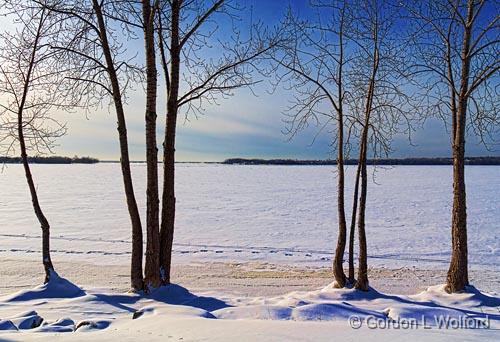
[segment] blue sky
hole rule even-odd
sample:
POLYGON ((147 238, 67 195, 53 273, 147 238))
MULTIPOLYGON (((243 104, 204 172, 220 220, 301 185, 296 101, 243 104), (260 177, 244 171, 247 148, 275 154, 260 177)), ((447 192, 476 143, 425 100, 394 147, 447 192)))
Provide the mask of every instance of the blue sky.
MULTIPOLYGON (((285 128, 283 112, 291 99, 292 93, 279 89, 272 94, 268 92, 270 85, 265 81, 255 88, 257 96, 245 89, 238 90, 233 97, 219 101, 219 106, 207 105, 204 115, 195 118, 191 116, 188 121, 180 117, 177 137, 176 156, 177 161, 218 161, 233 157, 321 159, 332 158, 331 137, 327 130, 314 139, 318 131, 317 127, 312 127, 300 133, 291 140, 283 132, 285 128)), ((68 134, 59 140, 59 145, 54 152, 59 155, 88 155, 107 160, 117 160, 119 156, 115 114, 112 107, 105 107, 86 114, 81 112, 58 114, 59 119, 67 123, 68 134)), ((416 131, 413 136, 413 146, 405 136, 397 136, 394 142, 394 157, 429 156, 450 156, 449 134, 445 130, 443 123, 437 120, 428 120, 423 128, 416 131)), ((145 160, 144 127, 144 95, 140 85, 131 95, 126 108, 131 160, 145 160)), ((243 0, 247 9, 252 8, 254 18, 259 19, 269 25, 277 22, 289 3, 288 1, 243 0)), ((467 155, 500 155, 498 146, 493 152, 487 150, 472 138, 468 140, 467 155)), ((160 90, 158 108, 158 146, 161 148, 165 115, 164 93, 160 90)), ((305 13, 307 0, 292 1, 292 5, 300 12, 305 13)), ((133 49, 142 46, 142 41, 130 43, 133 49)))

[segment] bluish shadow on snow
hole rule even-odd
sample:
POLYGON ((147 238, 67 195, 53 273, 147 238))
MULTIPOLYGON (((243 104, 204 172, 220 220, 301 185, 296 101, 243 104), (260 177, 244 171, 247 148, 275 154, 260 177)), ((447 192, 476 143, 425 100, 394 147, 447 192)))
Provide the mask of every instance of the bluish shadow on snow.
POLYGON ((28 290, 23 290, 8 296, 2 298, 2 302, 11 302, 28 301, 40 299, 61 298, 74 298, 83 296, 87 293, 80 288, 66 279, 61 277, 54 271, 52 270, 49 283, 47 283, 28 290))
POLYGON ((212 297, 197 296, 185 288, 175 284, 169 284, 171 285, 163 286, 154 290, 147 297, 159 302, 162 302, 167 304, 189 306, 202 309, 210 312, 224 308, 230 307, 230 305, 219 299, 212 297))

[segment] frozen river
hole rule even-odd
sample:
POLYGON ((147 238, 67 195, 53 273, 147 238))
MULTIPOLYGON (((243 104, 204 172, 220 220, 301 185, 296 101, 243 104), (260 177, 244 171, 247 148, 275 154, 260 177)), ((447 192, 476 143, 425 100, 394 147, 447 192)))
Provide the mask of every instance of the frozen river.
MULTIPOLYGON (((176 181, 178 206, 174 253, 176 262, 209 261, 248 261, 253 260, 277 263, 326 266, 331 264, 332 253, 336 240, 336 175, 334 166, 245 166, 210 164, 178 164, 176 181)), ((369 187, 367 214, 367 234, 370 265, 393 267, 409 266, 447 268, 450 251, 451 166, 398 166, 390 168, 378 168, 369 187)), ((53 260, 81 260, 103 264, 125 264, 129 262, 130 240, 130 225, 126 208, 119 163, 103 163, 94 165, 34 165, 33 170, 42 206, 52 226, 53 260)), ((468 194, 469 249, 471 268, 500 270, 500 166, 469 166, 466 170, 468 194)), ((0 175, 0 256, 10 258, 38 258, 40 250, 40 228, 33 213, 21 165, 7 165, 0 175)), ((141 211, 145 213, 145 164, 133 164, 135 188, 141 211)), ((351 207, 352 185, 349 181, 346 191, 347 207, 351 207)), ((348 167, 348 178, 352 178, 355 169, 348 167)))

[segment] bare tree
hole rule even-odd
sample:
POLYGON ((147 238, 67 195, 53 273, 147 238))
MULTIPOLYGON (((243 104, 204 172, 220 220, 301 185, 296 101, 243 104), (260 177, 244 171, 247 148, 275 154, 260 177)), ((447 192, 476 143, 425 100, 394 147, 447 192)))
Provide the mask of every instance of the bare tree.
MULTIPOLYGON (((401 12, 400 8, 381 0, 354 1, 351 21, 353 25, 350 37, 355 49, 352 66, 349 71, 350 87, 347 103, 351 112, 356 114, 355 121, 357 125, 360 138, 358 150, 359 154, 357 175, 360 179, 359 208, 357 206, 358 197, 354 198, 353 215, 358 208, 357 220, 359 243, 359 256, 358 275, 355 288, 365 291, 369 290, 367 258, 367 250, 365 214, 367 203, 368 185, 367 158, 370 152, 372 157, 385 156, 391 152, 391 141, 393 136, 400 131, 411 133, 411 119, 410 114, 412 110, 409 99, 404 90, 408 82, 403 71, 405 55, 405 43, 398 38, 398 23, 401 19, 401 12)), ((359 188, 355 185, 355 197, 359 188)))
POLYGON ((128 35, 127 28, 121 28, 119 19, 124 15, 119 12, 120 8, 115 2, 92 0, 34 0, 30 2, 34 8, 42 8, 52 13, 57 14, 62 24, 64 34, 55 41, 51 41, 51 49, 60 52, 60 62, 68 65, 71 70, 68 76, 73 82, 70 88, 72 96, 77 96, 81 107, 92 108, 100 104, 107 99, 111 99, 115 109, 117 120, 117 127, 120 146, 120 162, 127 205, 132 227, 131 284, 132 290, 138 291, 143 289, 142 257, 143 251, 142 229, 140 216, 134 192, 128 146, 128 138, 124 105, 126 98, 126 91, 130 83, 140 80, 141 70, 134 65, 127 59, 123 57, 122 37, 128 35))
POLYGON ((442 1, 419 1, 407 6, 408 12, 414 23, 415 50, 413 54, 417 59, 412 65, 413 74, 419 76, 418 80, 422 88, 422 104, 426 110, 441 118, 447 123, 451 121, 451 140, 453 164, 452 252, 451 260, 447 278, 447 291, 452 292, 462 291, 469 284, 468 271, 466 191, 465 176, 465 138, 468 130, 476 135, 486 144, 492 141, 492 134, 498 129, 499 113, 498 79, 500 66, 499 31, 499 2, 483 0, 444 0, 442 1))
MULTIPOLYGON (((37 154, 51 151, 57 138, 65 134, 66 130, 50 113, 55 110, 70 106, 69 97, 60 97, 63 83, 62 70, 58 69, 54 61, 57 57, 47 44, 60 30, 58 22, 44 9, 32 10, 16 12, 10 3, 5 4, 12 18, 18 23, 16 32, 4 32, 0 37, 3 48, 0 55, 0 93, 3 99, 0 105, 1 110, 0 115, 2 122, 0 133, 0 139, 6 147, 4 153, 9 154, 13 153, 18 142, 22 162, 31 197, 33 209, 42 229, 42 260, 45 272, 45 283, 49 282, 54 269, 50 253, 50 225, 42 209, 28 159, 28 152, 32 151, 37 154)), ((20 1, 18 6, 25 6, 24 2, 20 1)))
POLYGON ((276 45, 275 39, 266 38, 267 32, 260 26, 244 38, 235 25, 239 20, 243 9, 232 1, 216 0, 212 1, 192 0, 158 1, 157 31, 159 48, 167 95, 167 108, 165 132, 163 147, 163 186, 160 237, 160 272, 163 284, 170 284, 171 260, 175 221, 175 189, 174 185, 175 169, 175 146, 178 115, 181 110, 185 115, 202 113, 206 104, 217 104, 217 99, 232 95, 234 90, 243 87, 248 87, 256 83, 251 77, 261 56, 276 45), (224 37, 221 28, 225 22, 233 25, 230 37, 224 37), (217 58, 204 58, 202 53, 216 53, 217 58), (186 69, 181 76, 180 68, 186 69))
POLYGON ((344 138, 345 122, 344 104, 345 100, 345 80, 349 59, 349 52, 346 53, 346 18, 349 4, 345 1, 334 1, 320 0, 311 2, 311 8, 317 10, 314 20, 309 21, 297 19, 291 10, 283 24, 286 39, 281 47, 272 57, 275 67, 278 83, 284 83, 286 88, 293 91, 294 99, 287 111, 288 134, 292 137, 299 131, 307 127, 312 123, 319 126, 321 131, 333 123, 335 127, 333 134, 333 144, 337 151, 337 193, 338 237, 333 266, 333 271, 337 286, 343 287, 347 284, 343 264, 347 235, 344 198, 345 190, 344 152, 346 147, 344 138))

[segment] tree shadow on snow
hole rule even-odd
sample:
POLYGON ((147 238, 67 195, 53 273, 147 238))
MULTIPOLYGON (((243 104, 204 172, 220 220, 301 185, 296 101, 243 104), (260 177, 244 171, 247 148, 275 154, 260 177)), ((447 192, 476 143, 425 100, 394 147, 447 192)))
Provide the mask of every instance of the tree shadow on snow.
POLYGON ((174 284, 169 284, 171 285, 163 286, 155 290, 150 294, 146 296, 159 302, 162 302, 168 304, 189 306, 205 310, 209 312, 232 306, 221 300, 213 297, 197 296, 182 286, 174 284))

